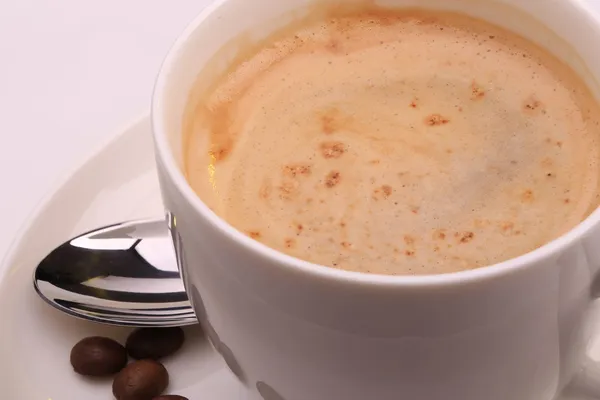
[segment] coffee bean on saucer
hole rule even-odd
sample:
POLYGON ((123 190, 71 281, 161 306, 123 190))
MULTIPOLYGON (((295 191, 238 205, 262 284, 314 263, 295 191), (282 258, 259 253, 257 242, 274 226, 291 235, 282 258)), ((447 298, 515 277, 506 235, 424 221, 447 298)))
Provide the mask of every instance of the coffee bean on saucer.
POLYGON ((88 337, 78 342, 72 349, 70 355, 70 361, 75 371, 82 375, 99 377, 111 375, 120 371, 127 363, 127 353, 124 347, 117 342, 111 339, 103 337, 88 337))
POLYGON ((182 329, 177 326, 172 328, 142 328, 135 331, 129 335, 126 344, 126 348, 129 355, 135 359, 152 359, 156 360, 171 355, 180 349, 185 339, 184 333, 182 329))
POLYGON ((176 395, 164 395, 153 398, 152 400, 190 400, 187 398, 182 396, 176 395))
POLYGON ((169 376, 167 370, 163 365, 156 361, 147 359, 136 361, 126 366, 114 379, 112 388, 114 396, 118 400, 148 400, 160 395, 167 387, 169 383, 169 376))

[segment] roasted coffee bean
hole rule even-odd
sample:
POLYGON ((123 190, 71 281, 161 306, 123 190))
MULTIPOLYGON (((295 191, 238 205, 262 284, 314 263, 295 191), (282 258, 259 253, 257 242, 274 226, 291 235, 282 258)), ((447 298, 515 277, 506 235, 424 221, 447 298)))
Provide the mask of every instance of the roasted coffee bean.
POLYGON ((190 400, 187 398, 182 396, 176 395, 164 395, 153 398, 152 400, 190 400))
POLYGON ((142 328, 131 333, 127 340, 126 347, 128 354, 135 359, 152 359, 156 360, 171 355, 181 348, 185 338, 183 330, 177 326, 172 328, 142 328))
POLYGON ((167 387, 169 382, 168 372, 163 365, 153 360, 140 360, 127 365, 114 379, 112 388, 114 396, 118 400, 148 400, 160 395, 167 387))
POLYGON ((127 353, 124 347, 117 342, 111 339, 103 337, 88 337, 77 343, 72 349, 70 355, 70 362, 76 372, 83 375, 99 377, 111 375, 120 371, 127 363, 127 353))

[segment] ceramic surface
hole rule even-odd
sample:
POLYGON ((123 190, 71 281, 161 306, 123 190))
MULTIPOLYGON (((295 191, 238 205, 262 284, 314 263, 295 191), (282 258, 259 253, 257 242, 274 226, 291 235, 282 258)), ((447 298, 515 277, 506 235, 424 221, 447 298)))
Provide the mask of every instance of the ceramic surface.
MULTIPOLYGON (((0 277, 0 352, 2 359, 0 382, 2 399, 35 400, 104 400, 112 398, 111 380, 93 380, 81 377, 74 373, 69 362, 69 350, 79 340, 90 335, 103 335, 123 341, 131 330, 106 326, 80 320, 61 313, 44 303, 34 292, 31 281, 33 270, 38 261, 53 247, 73 236, 99 226, 129 219, 161 216, 163 212, 157 182, 148 118, 144 118, 119 134, 57 185, 18 236, 0 271, 6 271, 0 277)), ((237 382, 197 327, 186 328, 187 341, 181 351, 164 362, 172 377, 169 392, 185 395, 192 399, 236 400, 243 399, 237 382)))
MULTIPOLYGON (((493 266, 446 275, 411 277, 361 274, 319 266, 281 254, 245 236, 216 216, 191 190, 181 172, 181 120, 188 95, 200 69, 229 40, 243 33, 246 39, 259 39, 305 13, 314 0, 219 0, 204 11, 182 35, 167 58, 155 89, 152 114, 160 182, 166 207, 175 218, 186 286, 199 294, 193 303, 204 327, 213 334, 213 342, 253 399, 365 400, 395 400, 400 395, 408 399, 453 400, 549 400, 555 398, 578 373, 585 359, 584 351, 590 337, 587 315, 592 296, 589 290, 600 266, 600 210, 566 235, 527 255, 493 266)), ((600 22, 582 1, 515 0, 375 0, 379 4, 423 6, 460 11, 494 22, 538 42, 566 61, 586 79, 593 92, 599 96, 600 62, 600 22)), ((598 392, 597 365, 585 361, 590 370, 587 388, 598 392)))

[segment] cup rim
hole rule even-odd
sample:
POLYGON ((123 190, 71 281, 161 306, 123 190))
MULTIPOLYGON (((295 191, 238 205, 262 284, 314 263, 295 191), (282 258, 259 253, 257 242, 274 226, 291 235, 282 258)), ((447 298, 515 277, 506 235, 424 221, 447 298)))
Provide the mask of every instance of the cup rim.
MULTIPOLYGON (((228 240, 242 246, 245 251, 251 252, 279 268, 299 271, 316 278, 363 285, 385 286, 393 288, 418 288, 463 285, 481 282, 514 274, 528 268, 532 268, 550 260, 585 236, 600 223, 600 207, 568 232, 538 248, 527 253, 498 263, 472 269, 449 273, 425 275, 388 275, 344 270, 313 263, 288 255, 250 238, 235 228, 212 211, 191 188, 170 149, 163 112, 165 105, 165 91, 174 66, 179 56, 185 48, 189 38, 202 23, 229 0, 215 0, 198 14, 176 40, 161 65, 152 96, 151 111, 152 134, 154 139, 156 155, 176 189, 200 216, 210 223, 211 227, 228 240)), ((570 4, 589 16, 596 23, 600 23, 598 16, 581 1, 571 1, 570 4)))

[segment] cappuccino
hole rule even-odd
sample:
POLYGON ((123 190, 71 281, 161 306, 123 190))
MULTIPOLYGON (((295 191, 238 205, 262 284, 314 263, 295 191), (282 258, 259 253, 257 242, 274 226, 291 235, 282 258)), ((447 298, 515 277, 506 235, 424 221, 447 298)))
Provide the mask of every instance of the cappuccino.
POLYGON ((238 230, 272 248, 304 260, 334 268, 378 274, 415 275, 448 273, 491 265, 530 252, 567 232, 588 216, 599 204, 600 107, 582 79, 562 61, 530 41, 492 24, 460 14, 409 9, 356 11, 327 17, 271 36, 190 102, 184 123, 185 174, 192 188, 213 211, 238 230))

